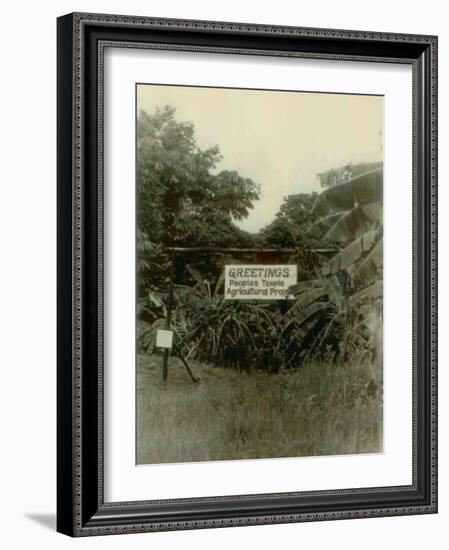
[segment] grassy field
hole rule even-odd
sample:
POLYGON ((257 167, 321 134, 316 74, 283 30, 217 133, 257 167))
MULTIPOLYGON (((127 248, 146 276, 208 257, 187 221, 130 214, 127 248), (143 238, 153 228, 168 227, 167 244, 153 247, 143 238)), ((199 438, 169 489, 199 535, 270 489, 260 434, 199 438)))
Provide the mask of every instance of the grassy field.
POLYGON ((169 377, 165 387, 161 379, 161 356, 139 356, 137 378, 137 460, 138 464, 189 462, 209 460, 221 460, 345 454, 382 452, 382 382, 368 365, 355 365, 311 364, 293 373, 271 375, 267 374, 246 374, 192 362, 192 369, 201 379, 201 383, 193 384, 181 362, 176 358, 170 358, 169 377))

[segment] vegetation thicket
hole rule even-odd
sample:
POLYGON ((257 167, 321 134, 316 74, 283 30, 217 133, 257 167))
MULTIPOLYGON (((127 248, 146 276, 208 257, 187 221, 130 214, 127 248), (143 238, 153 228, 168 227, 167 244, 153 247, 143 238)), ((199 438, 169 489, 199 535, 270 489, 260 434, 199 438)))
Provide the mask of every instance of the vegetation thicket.
POLYGON ((166 107, 151 114, 141 111, 138 117, 137 139, 138 365, 138 463, 378 452, 382 450, 382 261, 383 226, 382 219, 383 170, 381 163, 346 165, 318 175, 323 189, 320 193, 300 193, 286 196, 274 220, 254 235, 239 228, 233 221, 245 219, 260 196, 259 184, 231 170, 218 171, 221 156, 218 146, 203 150, 196 143, 193 124, 177 122, 174 108, 166 107), (229 264, 297 264, 298 282, 289 289, 290 299, 274 301, 224 300, 224 265, 229 264), (174 284, 170 326, 175 333, 174 346, 203 382, 192 384, 175 353, 170 360, 168 384, 161 382, 161 361, 155 349, 156 329, 165 327, 172 280, 174 284), (172 248, 198 247, 202 249, 173 255, 172 248))
POLYGON ((233 221, 245 219, 259 197, 260 189, 255 181, 228 170, 218 172, 216 168, 221 159, 218 147, 201 150, 196 143, 193 124, 176 122, 174 108, 166 107, 151 114, 141 111, 138 118, 137 146, 138 206, 138 305, 139 349, 143 352, 153 352, 156 330, 164 324, 171 276, 175 278, 174 306, 172 327, 185 356, 219 366, 249 371, 279 371, 299 368, 310 359, 331 354, 335 360, 349 361, 354 356, 365 355, 380 359, 382 324, 382 199, 383 173, 381 164, 348 166, 319 175, 325 189, 320 193, 286 195, 274 220, 257 234, 251 234, 238 228, 233 221), (224 264, 239 263, 293 263, 297 265, 299 282, 290 288, 291 300, 267 302, 223 300, 224 264), (175 272, 171 271, 170 247, 239 248, 250 250, 244 254, 199 252, 184 253, 175 257, 175 272), (259 254, 258 248, 292 248, 292 253, 259 254))

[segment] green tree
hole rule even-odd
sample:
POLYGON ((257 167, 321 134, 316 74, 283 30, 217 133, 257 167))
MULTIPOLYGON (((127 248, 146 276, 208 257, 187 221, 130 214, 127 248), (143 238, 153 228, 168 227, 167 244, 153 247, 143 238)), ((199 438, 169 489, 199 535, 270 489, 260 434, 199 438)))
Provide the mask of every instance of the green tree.
POLYGON ((152 241, 167 246, 177 245, 218 244, 220 239, 232 233, 240 237, 242 233, 231 221, 246 218, 259 196, 259 186, 249 178, 242 177, 235 171, 216 172, 217 166, 222 159, 218 146, 211 147, 205 150, 200 149, 197 144, 192 123, 175 121, 175 108, 168 106, 151 114, 140 110, 137 126, 138 226, 152 241))
MULTIPOLYGON (((138 267, 139 317, 148 321, 163 315, 170 265, 165 247, 177 246, 251 246, 254 241, 253 235, 240 230, 233 221, 244 219, 259 196, 259 186, 252 180, 241 176, 235 171, 218 171, 217 167, 222 159, 218 146, 202 150, 196 142, 193 123, 175 120, 175 108, 167 106, 150 114, 141 109, 137 121, 137 209, 138 231, 137 237, 138 267)), ((215 259, 206 256, 202 259, 205 272, 216 271, 215 259)))
POLYGON ((312 212, 313 206, 317 197, 317 193, 306 194, 305 192, 286 196, 274 220, 261 231, 261 237, 266 243, 284 247, 290 247, 305 246, 317 243, 311 241, 309 231, 312 225, 317 219, 317 215, 312 212))

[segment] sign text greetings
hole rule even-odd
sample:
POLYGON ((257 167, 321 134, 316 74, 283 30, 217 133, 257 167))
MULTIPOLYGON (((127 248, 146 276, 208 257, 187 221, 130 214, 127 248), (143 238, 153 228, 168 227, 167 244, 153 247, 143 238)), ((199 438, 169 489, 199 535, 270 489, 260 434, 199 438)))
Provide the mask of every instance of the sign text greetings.
POLYGON ((289 287, 297 283, 297 265, 225 265, 225 299, 234 300, 280 300, 288 298, 287 291, 289 287))

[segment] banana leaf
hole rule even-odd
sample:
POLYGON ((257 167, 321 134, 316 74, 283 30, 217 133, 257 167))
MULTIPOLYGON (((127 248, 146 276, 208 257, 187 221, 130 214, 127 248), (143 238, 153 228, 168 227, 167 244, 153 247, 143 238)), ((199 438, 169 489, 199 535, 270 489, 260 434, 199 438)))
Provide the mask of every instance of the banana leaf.
POLYGON ((326 280, 327 288, 328 295, 330 300, 336 305, 339 310, 341 309, 344 303, 344 295, 342 287, 336 275, 334 275, 326 280))
POLYGON ((376 281, 375 283, 365 288, 353 295, 349 299, 349 305, 353 306, 361 302, 366 299, 375 299, 381 297, 383 294, 383 286, 382 281, 376 281))
POLYGON ((299 326, 303 324, 312 316, 319 312, 328 310, 330 305, 326 302, 318 301, 303 307, 299 302, 296 302, 288 312, 283 316, 282 321, 282 330, 284 331, 288 328, 293 324, 299 326))
POLYGON ((326 189, 319 194, 312 209, 313 212, 323 215, 334 212, 352 210, 355 205, 363 205, 382 200, 383 186, 383 168, 378 168, 355 177, 350 180, 326 189))
POLYGON ((371 223, 378 222, 382 225, 383 219, 383 205, 381 201, 376 201, 368 204, 360 205, 366 217, 371 223))
POLYGON ((334 275, 340 271, 348 268, 361 258, 363 254, 371 250, 375 242, 377 235, 377 230, 370 230, 365 233, 355 240, 350 243, 347 247, 337 254, 326 264, 322 267, 321 272, 324 276, 334 275))
POLYGON ((291 295, 296 298, 305 291, 318 288, 324 289, 326 285, 326 281, 323 279, 308 279, 310 280, 301 281, 289 287, 287 291, 287 295, 291 295))
POLYGON ((195 286, 199 289, 201 294, 206 298, 211 298, 211 293, 210 286, 207 281, 205 281, 199 272, 189 264, 187 263, 186 268, 193 278, 195 282, 195 286))
POLYGON ((347 242, 358 237, 368 230, 372 223, 378 221, 381 214, 381 203, 378 201, 367 205, 359 206, 338 217, 335 223, 332 225, 324 236, 327 239, 339 242, 347 242))
POLYGON ((378 269, 383 266, 383 239, 380 239, 360 265, 358 266, 353 275, 353 280, 356 285, 366 284, 373 280, 373 278, 377 276, 378 269))
POLYGON ((328 215, 319 218, 313 223, 307 233, 311 236, 320 237, 334 225, 343 216, 348 213, 345 211, 340 211, 338 212, 334 212, 328 215))

